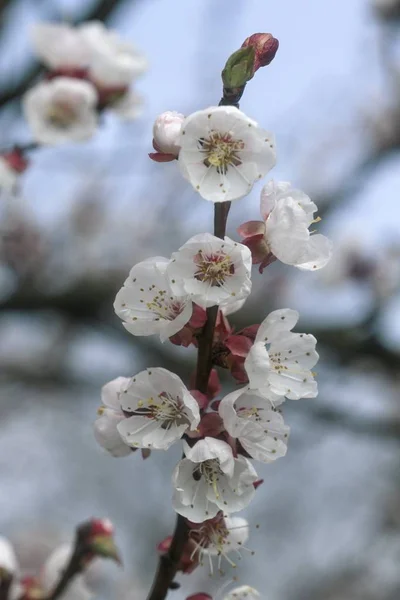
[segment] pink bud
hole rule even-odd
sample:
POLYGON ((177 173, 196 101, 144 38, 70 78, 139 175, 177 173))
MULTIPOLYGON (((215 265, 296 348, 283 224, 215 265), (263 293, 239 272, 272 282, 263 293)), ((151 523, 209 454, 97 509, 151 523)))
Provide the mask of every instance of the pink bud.
POLYGON ((279 41, 269 33, 256 33, 247 38, 242 45, 242 47, 254 46, 255 54, 255 72, 261 67, 269 65, 271 63, 275 56, 279 47, 279 41))
POLYGON ((95 518, 91 520, 90 534, 88 535, 93 536, 102 535, 108 536, 112 536, 114 533, 114 529, 113 525, 109 519, 97 519, 95 518))
POLYGON ((182 114, 175 111, 166 111, 157 117, 153 126, 153 132, 154 144, 156 148, 160 153, 172 155, 177 158, 180 149, 179 140, 183 121, 185 120, 185 116, 182 114))
POLYGON ((187 599, 185 600, 212 600, 212 597, 209 595, 205 593, 198 593, 187 597, 187 599))

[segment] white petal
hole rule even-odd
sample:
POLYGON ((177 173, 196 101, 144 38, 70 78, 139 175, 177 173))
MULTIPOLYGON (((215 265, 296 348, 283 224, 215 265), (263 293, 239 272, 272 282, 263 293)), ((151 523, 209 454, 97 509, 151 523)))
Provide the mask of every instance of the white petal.
POLYGON ((317 270, 323 268, 328 263, 331 258, 333 249, 333 245, 330 239, 320 234, 310 235, 309 241, 302 256, 300 257, 298 262, 295 266, 304 270, 317 270))
POLYGON ((13 575, 17 574, 19 570, 18 563, 13 547, 6 537, 0 535, 0 569, 4 569, 7 573, 13 575))
POLYGON ((175 511, 193 522, 202 522, 207 519, 212 518, 219 512, 219 507, 208 500, 207 495, 208 486, 202 477, 198 481, 193 478, 193 472, 196 465, 188 459, 184 459, 179 462, 174 471, 172 476, 172 480, 174 488, 173 502, 173 507, 175 511))
POLYGON ((122 98, 113 103, 110 107, 121 119, 128 120, 134 120, 138 118, 143 112, 143 106, 144 102, 141 96, 139 96, 136 92, 132 91, 128 91, 122 98))
POLYGON ((249 586, 245 585, 243 586, 239 586, 232 590, 229 594, 225 596, 223 600, 260 600, 260 594, 253 588, 249 586))
POLYGON ((253 389, 261 389, 268 386, 270 372, 272 368, 268 352, 263 342, 255 342, 251 348, 245 360, 244 365, 249 381, 249 386, 253 389))
MULTIPOLYGON (((40 580, 45 592, 50 593, 54 588, 70 559, 73 549, 72 544, 63 544, 54 550, 45 563, 41 573, 40 580)), ((61 596, 62 600, 89 600, 94 596, 86 585, 82 576, 76 576, 66 591, 61 596)))
POLYGON ((205 438, 196 442, 194 446, 190 448, 186 443, 185 446, 185 454, 188 459, 195 463, 200 463, 205 461, 214 459, 218 460, 221 470, 229 476, 232 476, 234 469, 234 461, 231 447, 224 441, 209 437, 205 437, 205 438))
POLYGON ((309 222, 306 214, 300 206, 290 198, 278 201, 269 216, 266 222, 266 227, 265 238, 273 254, 280 260, 286 264, 294 265, 298 263, 299 257, 303 252, 304 247, 308 244, 310 235, 308 230, 309 222))
POLYGON ((265 343, 270 343, 279 337, 284 332, 291 331, 298 321, 299 315, 297 311, 289 309, 282 309, 271 312, 261 324, 257 332, 256 338, 256 342, 262 341, 265 343))
POLYGON ((121 412, 120 395, 127 387, 130 381, 130 378, 122 377, 117 377, 117 378, 109 382, 102 387, 101 396, 102 403, 106 406, 113 409, 118 412, 121 412))
POLYGON ((132 452, 131 448, 125 444, 120 435, 117 428, 118 424, 124 419, 124 416, 117 416, 109 413, 104 414, 95 421, 94 428, 94 435, 97 443, 108 451, 112 456, 116 457, 129 456, 132 452))

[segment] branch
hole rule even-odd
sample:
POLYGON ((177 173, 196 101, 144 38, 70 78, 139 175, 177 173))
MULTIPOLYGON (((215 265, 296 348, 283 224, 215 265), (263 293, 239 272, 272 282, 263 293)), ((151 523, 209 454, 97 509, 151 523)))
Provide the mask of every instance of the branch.
MULTIPOLYGON (((166 555, 160 557, 158 567, 152 587, 147 600, 164 600, 166 597, 176 574, 183 551, 188 538, 188 527, 184 517, 178 514, 170 549, 166 555)), ((196 389, 203 393, 207 392, 208 383, 212 365, 212 348, 215 326, 218 310, 218 306, 213 306, 207 309, 207 321, 201 334, 198 339, 198 353, 196 373, 196 389)), ((227 217, 230 209, 230 202, 218 203, 214 205, 214 235, 223 239, 225 235, 227 217)))

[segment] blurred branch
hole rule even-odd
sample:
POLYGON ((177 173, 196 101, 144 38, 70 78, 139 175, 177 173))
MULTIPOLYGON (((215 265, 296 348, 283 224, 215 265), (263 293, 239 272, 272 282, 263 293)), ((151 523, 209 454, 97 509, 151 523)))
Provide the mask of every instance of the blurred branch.
MULTIPOLYGON (((29 89, 36 79, 44 70, 43 66, 38 61, 31 61, 21 78, 13 85, 0 94, 0 108, 12 101, 17 99, 25 93, 29 89)), ((73 21, 76 25, 89 20, 98 20, 105 21, 117 7, 123 4, 126 0, 98 0, 90 10, 81 17, 73 21)), ((2 3, 6 5, 9 0, 0 0, 0 12, 2 3)))

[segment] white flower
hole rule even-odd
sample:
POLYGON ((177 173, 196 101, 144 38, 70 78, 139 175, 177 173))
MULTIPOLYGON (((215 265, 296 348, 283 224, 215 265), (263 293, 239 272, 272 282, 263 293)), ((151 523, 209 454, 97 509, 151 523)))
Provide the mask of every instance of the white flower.
POLYGON ((211 574, 213 574, 213 558, 218 557, 217 567, 220 572, 223 557, 232 567, 236 567, 235 563, 228 555, 234 551, 240 558, 241 550, 249 550, 243 545, 247 542, 249 535, 249 528, 248 523, 243 517, 230 517, 219 512, 215 518, 200 523, 198 528, 191 528, 189 535, 189 539, 195 544, 195 548, 191 556, 192 560, 197 553, 200 564, 203 564, 204 559, 208 560, 211 574))
POLYGON ((194 235, 176 252, 172 256, 171 261, 167 268, 167 275, 170 282, 171 288, 176 295, 188 294, 194 302, 204 308, 216 305, 227 304, 247 297, 251 290, 251 252, 247 247, 226 237, 222 240, 208 233, 194 235))
POLYGON ((89 74, 98 83, 104 86, 129 86, 133 80, 147 70, 147 61, 137 50, 133 45, 127 42, 123 41, 115 31, 110 31, 99 21, 94 21, 84 24, 78 29, 90 51, 89 74))
POLYGON ((34 25, 32 32, 32 39, 35 53, 43 62, 48 67, 52 69, 65 68, 80 68, 87 67, 90 61, 90 50, 79 29, 65 23, 60 24, 52 23, 39 23, 34 25))
POLYGON ((252 458, 268 463, 286 454, 289 429, 285 424, 280 413, 276 411, 269 400, 261 393, 247 387, 235 391, 223 398, 219 405, 219 413, 223 421, 225 428, 233 438, 237 438, 242 446, 252 458))
POLYGON ((134 335, 146 336, 159 333, 161 341, 166 340, 181 330, 191 318, 193 309, 193 303, 187 294, 177 295, 170 288, 166 274, 166 270, 169 263, 168 259, 161 257, 154 257, 137 264, 131 269, 130 273, 123 286, 116 296, 114 307, 116 314, 124 321, 123 326, 134 335))
POLYGON ((186 119, 184 115, 175 111, 166 111, 158 116, 153 125, 153 137, 155 146, 159 152, 178 156, 180 149, 179 141, 183 122, 186 119))
MULTIPOLYGON (((56 548, 51 554, 44 564, 40 577, 40 582, 43 587, 43 591, 47 594, 50 594, 58 582, 70 559, 73 551, 73 544, 66 543, 56 548)), ((85 582, 83 576, 77 575, 60 597, 63 600, 90 600, 94 594, 90 591, 85 582)))
POLYGON ((316 397, 318 392, 314 376, 310 370, 317 362, 319 357, 315 349, 316 343, 316 338, 312 334, 294 333, 290 332, 300 318, 296 311, 288 309, 281 309, 273 312, 262 322, 258 330, 254 344, 251 348, 244 364, 249 380, 249 388, 268 393, 272 392, 280 396, 285 396, 290 399, 309 398, 316 397))
POLYGON ((167 449, 187 431, 196 429, 200 420, 199 407, 197 402, 187 389, 179 377, 166 369, 160 368, 152 368, 141 372, 131 379, 130 383, 126 388, 120 398, 122 410, 131 415, 117 425, 119 432, 126 443, 134 448, 144 448, 167 449))
POLYGON ((98 411, 99 418, 94 422, 94 434, 96 441, 114 457, 126 456, 131 454, 131 448, 124 443, 118 430, 117 425, 126 418, 121 408, 120 399, 121 395, 130 383, 131 378, 119 377, 103 386, 101 395, 102 405, 98 411))
POLYGON ((240 586, 232 590, 229 594, 225 596, 223 600, 257 600, 261 597, 258 591, 251 587, 246 585, 240 586))
POLYGON ((58 77, 50 81, 42 82, 31 88, 24 97, 23 102, 25 115, 36 141, 43 144, 55 144, 73 141, 83 141, 93 136, 97 128, 97 116, 96 111, 97 93, 94 87, 88 82, 67 77, 58 77))
POLYGON ((242 456, 234 458, 230 447, 226 442, 209 437, 200 440, 191 448, 184 442, 185 458, 179 462, 175 469, 172 477, 174 488, 173 506, 176 512, 196 523, 212 518, 221 510, 230 513, 237 512, 249 504, 255 492, 254 483, 257 479, 257 474, 249 461, 242 456))
POLYGON ((317 206, 312 202, 308 196, 301 191, 292 188, 290 183, 270 181, 263 189, 261 195, 261 213, 265 221, 264 239, 272 254, 281 261, 286 264, 292 265, 304 270, 317 270, 325 266, 331 257, 332 253, 332 243, 328 238, 320 234, 311 234, 309 230, 310 225, 318 221, 314 219, 314 214, 317 210, 317 206))
POLYGON ((276 159, 274 138, 272 134, 260 128, 257 123, 249 118, 237 108, 229 106, 220 106, 198 111, 187 117, 183 124, 180 142, 179 164, 182 174, 205 199, 214 202, 223 202, 241 198, 249 193, 255 181, 260 179, 275 165, 276 159))
MULTIPOLYGON (((19 568, 18 563, 13 547, 9 541, 4 536, 0 536, 0 571, 5 571, 9 575, 13 576, 18 574, 19 568)), ((1 579, 1 572, 0 574, 0 581, 1 579)))

